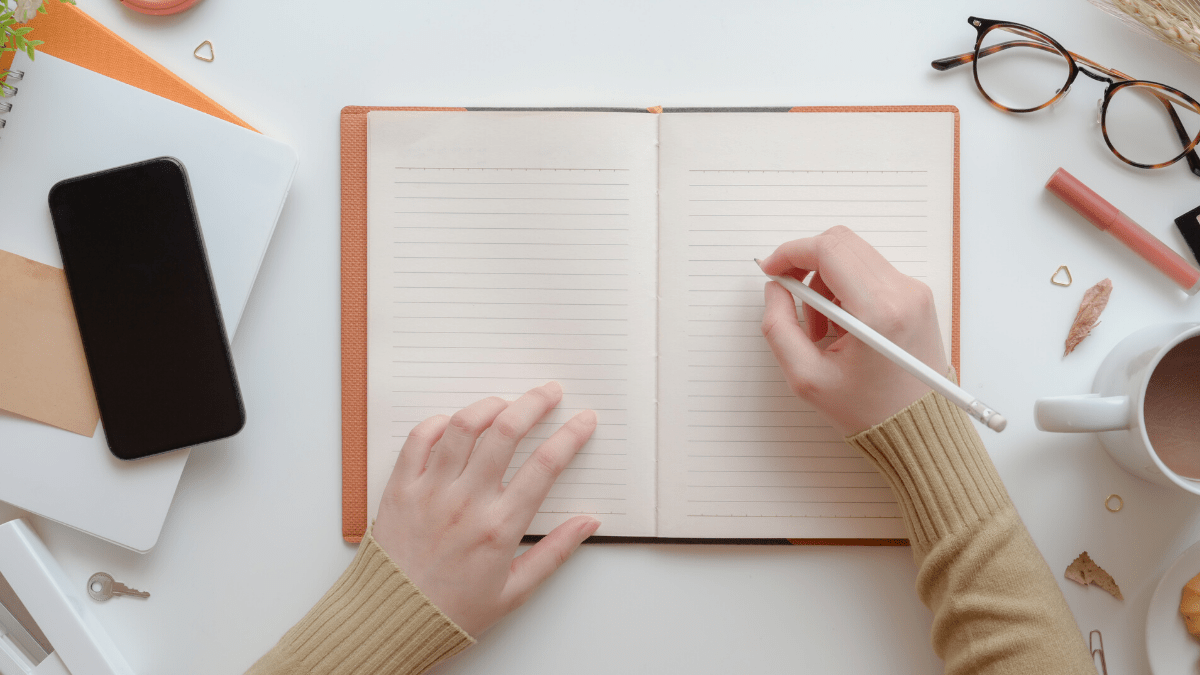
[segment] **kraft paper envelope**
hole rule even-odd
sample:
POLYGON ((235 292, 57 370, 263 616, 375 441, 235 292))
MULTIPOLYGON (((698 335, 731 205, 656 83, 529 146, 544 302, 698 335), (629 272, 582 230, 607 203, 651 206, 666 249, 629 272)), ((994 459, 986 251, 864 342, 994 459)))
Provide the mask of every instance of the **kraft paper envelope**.
POLYGON ((79 434, 92 437, 96 430, 99 414, 65 277, 63 270, 27 259, 11 253, 0 251, 0 409, 79 434))

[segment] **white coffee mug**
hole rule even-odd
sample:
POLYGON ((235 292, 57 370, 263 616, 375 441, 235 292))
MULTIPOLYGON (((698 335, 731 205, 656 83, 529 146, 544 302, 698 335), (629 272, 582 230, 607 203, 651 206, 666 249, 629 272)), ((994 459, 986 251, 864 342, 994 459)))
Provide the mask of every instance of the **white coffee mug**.
POLYGON ((1195 494, 1200 494, 1200 323, 1178 323, 1146 327, 1128 336, 1113 349, 1101 364, 1094 381, 1092 394, 1040 398, 1035 403, 1035 419, 1039 430, 1055 432, 1097 432, 1103 446, 1116 461, 1131 473, 1154 483, 1177 486, 1195 494))

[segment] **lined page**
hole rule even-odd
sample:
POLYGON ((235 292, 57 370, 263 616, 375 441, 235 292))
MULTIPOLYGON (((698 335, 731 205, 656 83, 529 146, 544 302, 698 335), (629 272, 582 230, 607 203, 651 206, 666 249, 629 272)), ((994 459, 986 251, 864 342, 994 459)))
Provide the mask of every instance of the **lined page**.
POLYGON ((950 345, 953 202, 953 116, 949 113, 685 113, 664 115, 661 121, 660 206, 660 353, 659 487, 661 536, 835 538, 906 536, 899 510, 883 477, 809 406, 792 395, 760 331, 765 279, 751 259, 765 257, 786 240, 815 235, 839 223, 855 230, 905 273, 921 279, 934 289, 945 345, 950 345))
POLYGON ((642 536, 655 534, 655 325, 657 121, 654 115, 571 112, 374 112, 368 114, 368 280, 368 503, 372 520, 401 445, 416 422, 438 413, 450 413, 491 394, 510 399, 553 378, 566 392, 559 407, 521 443, 504 481, 557 426, 582 409, 593 409, 599 418, 596 433, 555 484, 528 532, 541 535, 575 514, 593 514, 602 521, 601 534, 642 536))

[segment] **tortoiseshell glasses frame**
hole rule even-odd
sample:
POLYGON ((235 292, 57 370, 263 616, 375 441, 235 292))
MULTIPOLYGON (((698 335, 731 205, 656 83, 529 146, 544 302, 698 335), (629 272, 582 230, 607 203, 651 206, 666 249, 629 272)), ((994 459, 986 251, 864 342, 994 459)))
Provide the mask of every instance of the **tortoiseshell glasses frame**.
POLYGON ((1200 159, 1195 151, 1200 135, 1193 137, 1187 132, 1181 119, 1173 106, 1178 106, 1200 115, 1200 103, 1180 90, 1161 83, 1136 79, 1117 70, 1106 67, 1066 49, 1057 41, 1039 30, 1018 23, 969 17, 967 22, 977 29, 977 36, 974 51, 933 61, 932 68, 942 71, 970 63, 973 69, 974 79, 980 94, 996 108, 1012 113, 1030 113, 1046 108, 1065 96, 1080 72, 1092 79, 1107 84, 1100 108, 1100 125, 1106 145, 1122 161, 1138 168, 1153 169, 1166 167, 1185 157, 1193 174, 1200 176, 1200 159), (1034 48, 1064 57, 1068 66, 1068 77, 1052 98, 1039 105, 1027 108, 1013 108, 996 101, 981 85, 978 66, 980 59, 1013 47, 1034 48), (1114 95, 1128 87, 1140 87, 1152 90, 1152 94, 1165 107, 1183 150, 1171 160, 1155 164, 1140 163, 1125 156, 1114 146, 1107 129, 1108 107, 1114 95), (1029 39, 1000 42, 983 48, 984 39, 992 30, 999 29, 1029 39))

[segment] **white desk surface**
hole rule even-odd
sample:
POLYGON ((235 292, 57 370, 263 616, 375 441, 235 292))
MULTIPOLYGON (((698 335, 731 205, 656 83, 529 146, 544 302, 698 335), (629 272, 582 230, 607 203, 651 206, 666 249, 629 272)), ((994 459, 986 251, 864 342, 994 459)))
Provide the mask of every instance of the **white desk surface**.
MULTIPOLYGON (((1040 27, 1077 53, 1134 75, 1171 84, 1200 97, 1200 66, 1130 31, 1083 0, 951 2, 534 2, 248 2, 205 0, 178 17, 147 17, 127 11, 114 0, 79 0, 80 7, 258 128, 297 147, 302 163, 233 347, 250 421, 238 437, 193 452, 157 548, 142 556, 37 518, 34 526, 79 586, 99 569, 154 595, 149 601, 119 599, 92 607, 138 673, 241 673, 306 612, 341 572, 355 551, 340 539, 339 110, 343 105, 586 106, 954 104, 961 110, 963 384, 1011 420, 1004 434, 982 433, 1008 489, 1059 582, 1082 631, 1102 629, 1111 674, 1148 673, 1143 624, 1154 585, 1172 560, 1200 537, 1200 499, 1146 483, 1121 471, 1092 436, 1053 435, 1035 430, 1031 407, 1036 396, 1086 392, 1102 356, 1125 335, 1151 322, 1200 320, 1200 299, 1188 301, 1166 280, 1065 207, 1041 187, 1061 164, 1177 250, 1185 250, 1172 218, 1200 204, 1200 180, 1181 165, 1150 173, 1124 166, 1105 149, 1095 117, 1101 85, 1079 76, 1071 95, 1048 111, 1022 116, 1000 113, 982 101, 966 68, 939 74, 928 62, 971 49, 976 31, 965 22, 969 12, 1040 27), (1116 287, 1102 323, 1074 355, 1061 359, 1061 345, 1083 289, 1108 275, 1116 287), (1063 568, 1083 549, 1115 576, 1125 595, 1124 602, 1061 578, 1063 568), (1076 285, 1057 289, 1047 279, 1061 264, 1069 264, 1076 285), (197 61, 191 50, 206 39, 216 45, 215 63, 197 61), (1126 506, 1115 515, 1102 507, 1107 494, 1120 493, 1126 506)), ((909 548, 587 545, 526 605, 439 671, 443 673, 775 673, 930 673, 943 668, 929 645, 930 612, 914 596, 915 569, 909 548)), ((0 506, 0 521, 17 513, 0 506)))

